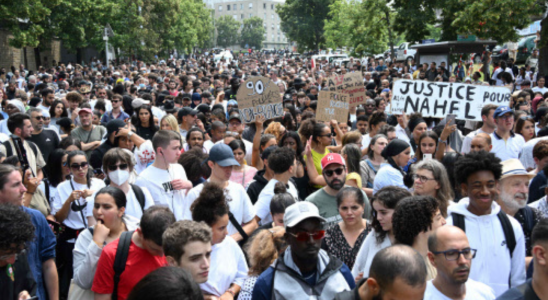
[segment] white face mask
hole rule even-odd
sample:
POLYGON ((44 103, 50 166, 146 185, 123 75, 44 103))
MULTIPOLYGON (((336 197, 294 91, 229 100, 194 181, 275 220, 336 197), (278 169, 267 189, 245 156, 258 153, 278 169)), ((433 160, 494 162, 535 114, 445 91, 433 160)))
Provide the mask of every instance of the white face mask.
POLYGON ((119 186, 125 183, 129 178, 129 173, 127 170, 123 170, 117 169, 118 170, 109 172, 109 179, 114 183, 119 186))

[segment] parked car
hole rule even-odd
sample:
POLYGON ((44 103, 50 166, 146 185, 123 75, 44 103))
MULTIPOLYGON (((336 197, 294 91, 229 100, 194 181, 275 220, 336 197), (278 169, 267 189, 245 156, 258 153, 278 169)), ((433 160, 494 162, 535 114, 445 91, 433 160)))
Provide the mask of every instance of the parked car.
POLYGON ((502 60, 507 61, 508 59, 508 49, 507 44, 503 44, 505 45, 498 45, 492 50, 492 54, 491 56, 493 60, 493 62, 498 62, 502 60))
POLYGON ((530 37, 525 37, 521 39, 518 43, 518 47, 516 59, 515 63, 524 63, 527 59, 532 53, 536 46, 535 41, 536 36, 528 36, 530 37))
POLYGON ((414 59, 415 56, 417 51, 414 49, 409 48, 413 45, 409 44, 411 43, 405 42, 401 44, 400 45, 396 52, 397 58, 396 56, 396 61, 402 61, 414 59))

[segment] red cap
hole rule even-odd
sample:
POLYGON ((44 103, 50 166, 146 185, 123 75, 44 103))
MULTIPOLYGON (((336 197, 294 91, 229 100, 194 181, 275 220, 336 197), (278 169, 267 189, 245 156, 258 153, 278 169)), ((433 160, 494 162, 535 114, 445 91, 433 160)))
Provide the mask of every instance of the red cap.
POLYGON ((329 154, 322 158, 321 163, 322 169, 325 169, 328 165, 333 164, 338 164, 344 166, 345 166, 345 162, 343 158, 340 154, 334 153, 329 153, 329 154))
POLYGON ((87 113, 91 114, 92 112, 93 111, 89 108, 83 108, 79 110, 78 115, 82 114, 87 113))

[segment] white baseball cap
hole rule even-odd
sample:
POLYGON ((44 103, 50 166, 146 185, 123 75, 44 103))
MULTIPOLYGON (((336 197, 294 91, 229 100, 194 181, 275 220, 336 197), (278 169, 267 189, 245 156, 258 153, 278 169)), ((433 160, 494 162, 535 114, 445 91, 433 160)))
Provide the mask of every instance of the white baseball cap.
POLYGON ((301 201, 303 202, 298 202, 291 205, 286 208, 284 216, 284 227, 286 228, 295 226, 299 223, 307 219, 311 218, 315 218, 323 222, 327 221, 322 217, 320 216, 318 208, 313 204, 306 201, 301 201))

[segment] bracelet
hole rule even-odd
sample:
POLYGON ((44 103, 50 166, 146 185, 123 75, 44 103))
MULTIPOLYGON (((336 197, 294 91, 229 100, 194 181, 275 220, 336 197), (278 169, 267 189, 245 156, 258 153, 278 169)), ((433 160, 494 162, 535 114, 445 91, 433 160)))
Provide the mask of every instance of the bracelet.
POLYGON ((129 131, 128 135, 126 136, 129 138, 135 133, 133 131, 129 131))
POLYGON ((439 143, 443 143, 443 144, 447 145, 447 141, 442 141, 440 137, 438 140, 439 143))
POLYGON ((233 297, 234 299, 235 295, 235 292, 231 289, 229 288, 226 292, 230 293, 233 297))

